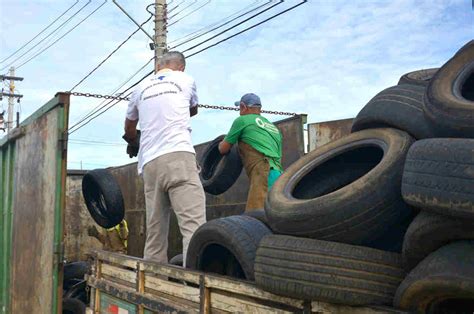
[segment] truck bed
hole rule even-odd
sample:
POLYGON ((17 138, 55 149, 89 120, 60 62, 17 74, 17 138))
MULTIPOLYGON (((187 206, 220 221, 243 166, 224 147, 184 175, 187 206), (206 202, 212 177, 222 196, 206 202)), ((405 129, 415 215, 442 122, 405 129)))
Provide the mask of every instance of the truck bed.
POLYGON ((314 300, 303 300, 288 298, 269 293, 258 288, 251 282, 181 268, 176 266, 159 264, 128 256, 104 251, 96 251, 91 256, 93 260, 92 274, 88 276, 88 283, 91 288, 91 308, 94 313, 234 313, 366 313, 406 313, 389 307, 372 306, 364 307, 354 307, 345 305, 331 304, 314 300))

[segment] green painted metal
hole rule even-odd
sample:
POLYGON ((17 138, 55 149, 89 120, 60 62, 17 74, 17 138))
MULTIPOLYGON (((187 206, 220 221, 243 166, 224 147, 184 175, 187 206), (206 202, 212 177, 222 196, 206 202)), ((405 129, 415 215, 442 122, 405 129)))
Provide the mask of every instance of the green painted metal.
MULTIPOLYGON (((103 314, 112 313, 116 313, 117 308, 122 310, 123 311, 128 311, 129 314, 136 314, 137 312, 137 305, 119 299, 104 293, 100 293, 100 314, 105 313, 103 314)), ((148 312, 151 313, 153 312, 148 312)))
POLYGON ((9 309, 9 293, 11 261, 10 262, 12 237, 12 215, 13 163, 15 156, 14 143, 8 143, 5 145, 1 146, 1 153, 0 196, 0 212, 2 216, 1 227, 1 234, 0 249, 1 253, 0 286, 0 313, 8 313, 9 309))
MULTIPOLYGON (((48 112, 56 107, 60 104, 60 98, 58 93, 57 95, 40 108, 27 118, 19 125, 22 126, 26 126, 32 123, 32 122, 48 112)), ((11 141, 11 138, 7 135, 0 139, 0 146, 2 146, 7 142, 11 141)))
MULTIPOLYGON (((53 267, 54 268, 53 275, 53 287, 57 287, 53 291, 53 313, 58 313, 58 299, 59 299, 57 286, 58 288, 61 283, 60 269, 62 264, 63 256, 63 247, 62 243, 63 239, 63 209, 65 193, 65 182, 63 179, 62 169, 66 164, 65 155, 62 149, 58 149, 56 153, 57 172, 56 181, 56 189, 57 191, 55 199, 55 218, 54 249, 56 258, 53 267)), ((59 109, 58 128, 59 134, 65 134, 67 131, 67 120, 66 113, 67 111, 62 105, 59 109)), ((64 140, 64 136, 62 136, 60 140, 64 140)))
POLYGON ((6 251, 5 253, 6 245, 5 240, 6 218, 6 214, 4 209, 5 181, 5 168, 6 158, 4 157, 5 153, 4 148, 0 152, 0 218, 0 247, 3 249, 0 249, 0 313, 4 313, 6 309, 4 309, 7 298, 5 294, 6 286, 7 286, 5 281, 6 279, 6 251))
MULTIPOLYGON (((22 166, 17 164, 16 158, 18 143, 22 143, 22 136, 29 126, 53 110, 57 110, 57 133, 60 137, 55 154, 55 183, 54 194, 49 194, 54 196, 54 237, 52 250, 54 255, 52 268, 53 268, 51 281, 52 285, 51 298, 51 313, 55 314, 59 312, 62 291, 63 227, 63 213, 65 198, 66 156, 65 145, 61 142, 63 135, 67 133, 69 100, 69 96, 64 94, 57 94, 54 98, 21 123, 20 127, 10 134, 0 139, 0 314, 10 313, 13 307, 12 280, 13 269, 12 265, 13 255, 13 219, 16 193, 17 185, 23 183, 15 181, 17 167, 22 166)), ((30 228, 26 223, 24 228, 30 228)), ((47 175, 39 173, 37 175, 47 175)))

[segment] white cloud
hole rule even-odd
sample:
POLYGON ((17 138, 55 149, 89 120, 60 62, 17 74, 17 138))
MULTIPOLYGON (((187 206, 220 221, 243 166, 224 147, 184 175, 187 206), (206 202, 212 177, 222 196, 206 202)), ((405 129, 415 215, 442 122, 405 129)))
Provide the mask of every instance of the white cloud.
MULTIPOLYGON (((408 71, 442 65, 466 42, 474 37, 473 12, 469 0, 437 1, 394 0, 390 1, 322 1, 308 3, 263 25, 189 59, 187 71, 196 78, 201 103, 230 105, 244 93, 251 91, 259 93, 266 109, 309 113, 310 122, 352 117, 379 91, 397 83, 399 77, 408 71)), ((137 28, 114 4, 108 3, 86 22, 50 50, 18 71, 26 79, 17 85, 25 96, 22 103, 23 112, 32 112, 52 97, 57 91, 69 89, 132 32, 137 28)), ((53 6, 54 1, 22 1, 0 2, 0 60, 49 22, 73 2, 53 6), (26 10, 34 13, 27 17, 26 10)), ((106 63, 76 90, 97 93, 110 93, 148 60, 154 53, 148 49, 149 39, 140 31, 106 63)), ((168 37, 171 41, 206 25, 213 23, 254 1, 213 1, 204 8, 169 28, 168 37)), ((121 103, 76 133, 75 137, 99 138, 112 142, 121 141, 126 103, 121 103)), ((192 123, 194 143, 212 139, 227 130, 238 113, 202 109, 192 123)), ((129 159, 119 148, 70 146, 70 161, 82 160, 91 163, 129 163, 129 159)), ((72 96, 71 124, 101 101, 72 96)), ((148 16, 144 9, 148 1, 123 1, 119 3, 139 21, 144 21, 148 16)), ((285 2, 260 17, 264 18, 299 2, 295 0, 285 2)), ((134 78, 133 82, 151 69, 151 65, 134 78)), ((102 2, 93 1, 90 10, 102 2)), ((239 30, 252 24, 248 23, 233 31, 239 30)), ((272 115, 271 120, 280 118, 272 115)), ((213 41, 198 48, 203 48, 213 41)))

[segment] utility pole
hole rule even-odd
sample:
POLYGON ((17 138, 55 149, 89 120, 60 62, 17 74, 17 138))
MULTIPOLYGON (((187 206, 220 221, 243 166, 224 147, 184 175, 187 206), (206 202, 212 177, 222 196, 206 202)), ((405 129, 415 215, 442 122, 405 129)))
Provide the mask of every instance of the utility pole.
POLYGON ((155 25, 155 32, 154 37, 148 34, 138 22, 134 20, 116 0, 111 1, 126 15, 153 41, 153 43, 150 43, 150 48, 155 51, 155 74, 157 71, 157 67, 159 60, 167 50, 167 7, 166 0, 155 0, 155 17, 154 21, 155 25))
POLYGON ((9 93, 6 93, 2 91, 0 94, 0 101, 3 95, 4 96, 8 96, 8 114, 7 119, 6 126, 8 133, 13 128, 14 122, 14 101, 16 97, 18 100, 24 96, 22 95, 16 94, 14 93, 15 87, 14 81, 21 81, 24 79, 21 77, 15 77, 15 68, 11 67, 9 71, 9 75, 8 76, 2 75, 0 75, 0 79, 3 80, 10 80, 9 89, 9 93))
POLYGON ((157 67, 159 63, 159 60, 164 54, 167 50, 167 9, 166 0, 155 0, 155 37, 154 43, 155 57, 155 74, 157 71, 157 67))

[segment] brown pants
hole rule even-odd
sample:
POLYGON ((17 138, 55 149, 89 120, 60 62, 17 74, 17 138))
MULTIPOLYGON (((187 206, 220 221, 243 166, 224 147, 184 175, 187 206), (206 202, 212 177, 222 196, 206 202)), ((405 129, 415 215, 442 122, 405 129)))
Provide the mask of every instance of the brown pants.
POLYGON ((127 252, 127 248, 125 245, 124 241, 121 237, 117 230, 113 229, 115 230, 105 230, 106 234, 106 239, 104 247, 105 250, 113 251, 114 252, 118 252, 126 254, 127 252))
POLYGON ((270 169, 269 163, 267 158, 248 144, 239 141, 239 150, 243 164, 245 170, 249 179, 250 183, 246 207, 246 212, 264 208, 264 205, 268 189, 268 177, 270 169))
POLYGON ((169 263, 167 254, 170 213, 171 208, 174 210, 183 239, 183 264, 185 263, 187 250, 191 237, 198 227, 206 222, 205 195, 198 173, 195 155, 188 152, 173 152, 156 158, 145 165, 143 175, 145 192, 147 233, 143 259, 151 260, 162 263, 169 263))

